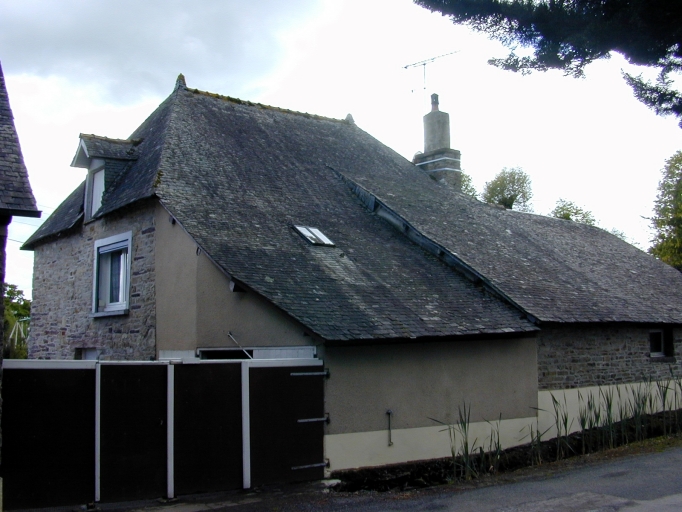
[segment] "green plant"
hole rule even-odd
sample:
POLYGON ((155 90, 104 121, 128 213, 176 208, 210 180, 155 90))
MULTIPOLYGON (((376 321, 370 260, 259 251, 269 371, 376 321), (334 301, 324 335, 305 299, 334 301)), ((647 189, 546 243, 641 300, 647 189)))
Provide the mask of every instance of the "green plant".
POLYGON ((557 435, 556 440, 556 445, 557 451, 556 456, 556 460, 559 460, 569 453, 567 452, 572 450, 568 438, 569 433, 572 426, 573 420, 569 421, 569 416, 566 395, 564 392, 564 399, 563 404, 550 393, 551 398, 554 411, 554 417, 557 435))
POLYGON ((491 433, 489 437, 488 451, 487 453, 488 459, 486 462, 485 466, 490 473, 496 473, 498 472, 502 454, 502 447, 500 437, 500 424, 501 426, 502 415, 500 414, 498 419, 494 425, 490 422, 486 420, 486 422, 491 426, 491 433))
POLYGON ((661 408, 663 425, 663 435, 667 435, 666 423, 668 395, 669 387, 669 381, 657 380, 656 383, 656 388, 659 400, 661 404, 661 408))
POLYGON ((433 418, 428 418, 434 421, 445 426, 449 433, 451 454, 453 463, 453 480, 458 479, 457 469, 460 468, 460 476, 467 480, 478 476, 473 455, 476 451, 476 439, 471 443, 469 438, 470 432, 470 408, 464 402, 463 406, 458 406, 458 421, 454 424, 449 424, 433 418), (458 447, 457 440, 457 432, 461 438, 458 447), (457 460, 461 458, 461 463, 457 460))
POLYGON ((613 388, 608 387, 604 389, 600 387, 599 389, 601 397, 603 401, 604 411, 604 417, 603 432, 605 439, 603 443, 604 446, 608 445, 611 450, 615 445, 615 422, 613 413, 614 397, 614 393, 613 388))

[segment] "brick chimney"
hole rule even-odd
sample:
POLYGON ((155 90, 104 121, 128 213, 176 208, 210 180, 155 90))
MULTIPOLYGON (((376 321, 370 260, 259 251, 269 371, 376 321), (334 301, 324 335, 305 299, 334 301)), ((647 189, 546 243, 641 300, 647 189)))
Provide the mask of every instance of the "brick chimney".
POLYGON ((426 172, 435 180, 447 183, 457 189, 461 191, 461 183, 460 152, 450 148, 450 129, 449 114, 439 111, 438 94, 431 94, 431 111, 424 116, 424 152, 414 156, 413 163, 426 172))

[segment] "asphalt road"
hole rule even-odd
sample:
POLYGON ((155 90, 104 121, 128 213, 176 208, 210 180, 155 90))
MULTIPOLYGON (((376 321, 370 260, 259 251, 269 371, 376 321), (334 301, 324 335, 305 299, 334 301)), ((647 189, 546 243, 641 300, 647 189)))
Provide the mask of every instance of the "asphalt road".
POLYGON ((661 511, 682 511, 682 448, 676 447, 657 453, 643 454, 589 464, 577 464, 551 469, 551 465, 537 472, 532 471, 520 476, 500 477, 494 485, 469 488, 446 486, 420 491, 401 493, 359 493, 355 494, 328 492, 304 486, 268 490, 261 492, 239 493, 210 500, 172 504, 162 507, 144 507, 136 510, 174 512, 199 512, 207 510, 231 512, 260 511, 411 511, 539 512, 544 511, 575 512, 581 511, 606 512, 622 510, 628 512, 661 511))

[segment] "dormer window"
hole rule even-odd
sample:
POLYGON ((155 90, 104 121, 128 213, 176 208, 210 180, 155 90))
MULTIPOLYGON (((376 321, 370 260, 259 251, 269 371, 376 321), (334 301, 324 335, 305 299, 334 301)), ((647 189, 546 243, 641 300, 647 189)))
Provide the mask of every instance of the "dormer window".
POLYGON ((83 208, 85 222, 90 221, 101 207, 103 198, 106 188, 116 182, 118 175, 126 171, 133 162, 138 159, 137 146, 143 141, 139 139, 129 140, 113 139, 92 135, 81 134, 78 148, 71 164, 74 167, 84 168, 88 170, 83 208))

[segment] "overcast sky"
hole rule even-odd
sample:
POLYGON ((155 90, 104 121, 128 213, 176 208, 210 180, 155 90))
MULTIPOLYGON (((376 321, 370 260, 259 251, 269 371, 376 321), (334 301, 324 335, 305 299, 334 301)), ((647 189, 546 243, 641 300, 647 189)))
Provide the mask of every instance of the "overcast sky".
MULTIPOLYGON (((439 93, 441 109, 451 114, 452 147, 462 151, 462 165, 479 190, 504 167, 521 167, 532 177, 535 213, 547 214, 560 197, 575 202, 593 213, 601 227, 619 229, 645 250, 649 245, 648 221, 664 161, 681 147, 682 131, 673 118, 661 118, 636 101, 621 76, 621 69, 633 71, 620 56, 589 66, 586 79, 565 78, 558 72, 522 76, 487 66, 487 58, 507 55, 504 47, 412 4, 409 0, 287 0, 216 1, 133 0, 3 0, 0 10, 0 56, 26 164, 36 197, 45 219, 84 178, 84 170, 69 167, 81 132, 125 139, 172 90, 178 73, 185 74, 188 86, 261 103, 338 118, 352 114, 357 125, 409 159, 423 147, 422 115, 427 113, 430 93, 439 93), (434 60, 425 67, 406 65, 453 52, 458 52, 434 60)), ((16 284, 30 296, 32 253, 19 250, 20 243, 30 236, 40 221, 17 218, 11 223, 7 263, 7 282, 16 284)))

